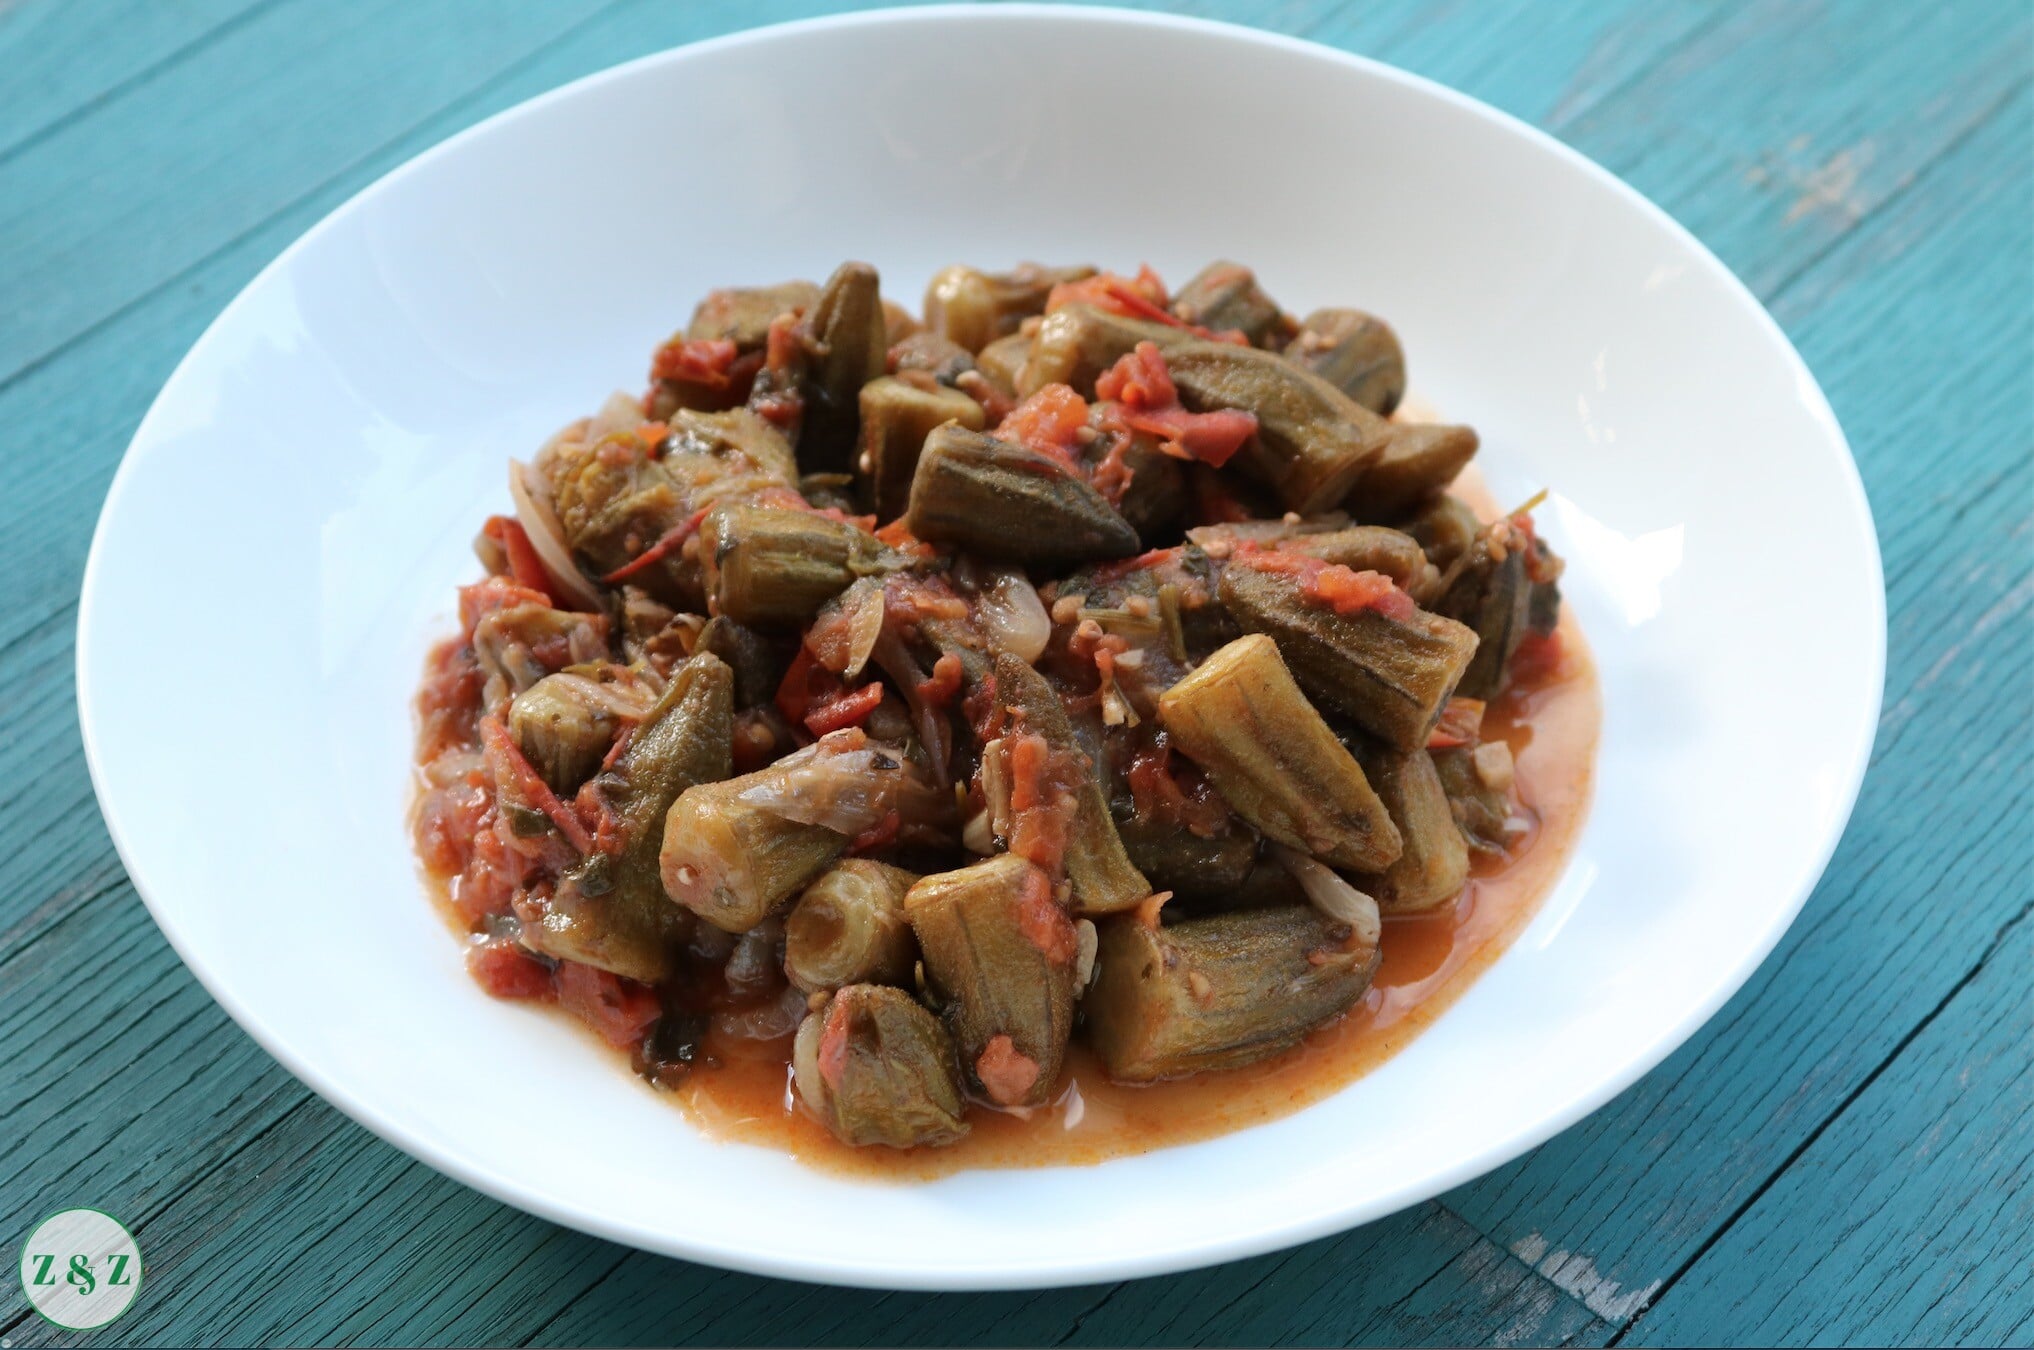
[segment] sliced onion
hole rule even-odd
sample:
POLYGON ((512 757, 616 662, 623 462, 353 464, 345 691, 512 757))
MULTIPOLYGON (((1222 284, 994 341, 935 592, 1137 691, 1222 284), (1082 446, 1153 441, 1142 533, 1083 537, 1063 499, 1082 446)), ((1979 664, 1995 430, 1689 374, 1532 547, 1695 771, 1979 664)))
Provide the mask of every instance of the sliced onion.
POLYGON ((652 711, 660 693, 642 678, 605 681, 581 674, 568 672, 548 676, 554 685, 569 689, 585 706, 600 709, 621 720, 640 721, 652 711))
POLYGON ((1093 979, 1098 948, 1098 930, 1091 920, 1083 918, 1076 921, 1077 952, 1076 961, 1076 991, 1086 989, 1093 979))
POLYGON ((1045 649, 1051 634, 1051 620, 1036 592, 1023 573, 1010 569, 998 569, 979 593, 977 615, 994 648, 1009 653, 1028 663, 1034 662, 1045 649))
POLYGON ((1381 937, 1381 917, 1375 900, 1352 885, 1331 869, 1314 858, 1280 844, 1272 844, 1273 855, 1299 884, 1313 907, 1331 919, 1349 925, 1358 941, 1367 946, 1375 946, 1381 937))
POLYGON ((620 432, 632 432, 646 422, 641 400, 624 392, 612 393, 588 426, 587 439, 596 442, 604 436, 620 432))
POLYGON ((601 594, 574 564, 561 524, 552 508, 547 488, 528 465, 512 459, 509 466, 509 488, 518 518, 548 576, 563 595, 587 611, 599 611, 604 608, 601 594))
POLYGON ((906 825, 941 825, 952 821, 953 796, 938 788, 904 758, 901 749, 871 743, 859 734, 838 733, 785 757, 736 796, 744 804, 796 823, 821 826, 854 837, 883 821, 894 809, 906 825))
POLYGON ((886 611, 886 599, 882 583, 871 579, 856 582, 843 597, 843 604, 848 613, 848 629, 850 640, 848 663, 842 673, 843 679, 850 681, 855 679, 867 665, 882 635, 886 611))

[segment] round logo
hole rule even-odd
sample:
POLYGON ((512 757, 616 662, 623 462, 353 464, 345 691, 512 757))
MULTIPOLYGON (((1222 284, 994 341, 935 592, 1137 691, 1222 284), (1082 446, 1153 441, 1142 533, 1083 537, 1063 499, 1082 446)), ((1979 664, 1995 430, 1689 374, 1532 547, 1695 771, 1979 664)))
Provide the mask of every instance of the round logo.
POLYGON ((54 1324, 67 1330, 88 1330, 104 1326, 121 1316, 131 1304, 142 1282, 142 1261, 136 1241, 118 1221, 100 1211, 80 1208, 61 1211, 39 1224, 21 1248, 20 1280, 26 1296, 37 1312, 54 1324))

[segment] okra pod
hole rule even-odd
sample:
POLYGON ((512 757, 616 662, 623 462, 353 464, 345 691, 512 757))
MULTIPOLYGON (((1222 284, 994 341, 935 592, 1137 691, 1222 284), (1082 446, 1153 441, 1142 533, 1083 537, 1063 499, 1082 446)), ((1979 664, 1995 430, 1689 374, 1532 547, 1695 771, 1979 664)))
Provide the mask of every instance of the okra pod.
POLYGON ((1466 426, 1408 423, 1394 423, 1382 454, 1359 476, 1347 499, 1346 506, 1362 520, 1395 523, 1445 492, 1474 457, 1480 444, 1476 431, 1466 426))
POLYGON ((671 948, 689 926, 685 914, 666 897, 659 876, 658 857, 665 814, 684 793, 723 778, 731 771, 732 673, 717 657, 701 652, 676 670, 649 716, 639 724, 617 761, 590 784, 608 818, 605 829, 620 838, 617 851, 596 850, 562 877, 534 925, 525 925, 526 942, 553 956, 578 961, 649 983, 662 978, 669 969, 671 948))
POLYGON ((1328 381, 1362 407, 1381 416, 1389 416, 1401 401, 1407 384, 1403 349, 1389 325, 1369 314, 1353 309, 1323 308, 1308 315, 1300 324, 1298 334, 1285 346, 1284 357, 1328 381))
POLYGON ((727 932, 745 932, 783 908, 840 857, 854 838, 896 816, 904 827, 945 827, 954 813, 953 798, 896 747, 873 742, 857 727, 830 734, 754 773, 689 789, 673 804, 665 822, 660 864, 664 888, 673 899, 727 932))
POLYGON ((799 463, 808 471, 844 471, 852 468, 859 418, 859 393, 864 384, 884 374, 888 343, 877 270, 866 263, 848 262, 836 269, 807 316, 814 359, 802 388, 805 398, 798 448, 799 463))
POLYGON ((1407 620, 1389 618, 1372 608, 1345 615, 1307 599, 1292 576, 1233 563, 1224 573, 1220 593, 1225 608, 1245 630, 1270 635, 1300 686, 1313 698, 1343 714, 1391 746, 1407 751, 1423 745, 1476 650, 1476 634, 1458 622, 1415 609, 1407 620))
POLYGON ((790 820, 768 808, 741 800, 741 791, 772 772, 768 767, 753 774, 688 789, 669 809, 660 858, 664 888, 671 898, 726 932, 743 933, 778 911, 845 853, 850 837, 826 827, 790 820))
POLYGON ((821 607, 859 577, 887 572, 892 565, 886 550, 871 534, 852 525, 807 511, 778 507, 732 505, 715 508, 701 524, 707 588, 716 611, 746 625, 769 630, 808 623, 821 607))
POLYGON ((964 393, 944 386, 928 389, 886 376, 866 384, 860 392, 861 408, 860 451, 858 458, 868 500, 881 524, 895 519, 906 512, 922 447, 934 429, 951 421, 974 433, 983 431, 985 418, 981 405, 964 393))
POLYGON ((1175 293, 1171 306, 1172 313, 1184 323, 1201 326, 1213 332, 1240 331, 1253 346, 1282 345, 1298 327, 1263 290, 1251 269, 1233 262, 1217 261, 1206 266, 1175 293))
POLYGON ((801 280, 766 286, 722 288, 709 292, 695 309, 684 335, 693 340, 732 340, 739 351, 753 351, 764 346, 771 322, 782 313, 809 310, 820 298, 820 287, 811 281, 801 280))
POLYGON ((1176 326, 1121 316, 1083 304, 1071 304, 1046 315, 1033 338, 1031 349, 1016 377, 1016 394, 1024 399, 1050 383, 1065 383, 1087 398, 1093 398, 1095 380, 1143 341, 1152 342, 1165 352, 1195 340, 1190 332, 1176 326))
POLYGON ((1402 847, 1399 833, 1360 766, 1302 694, 1270 637, 1255 633, 1227 644, 1160 698, 1161 719, 1172 742, 1201 768, 1231 808, 1268 837, 1341 868, 1379 872, 1397 860, 1402 847))
POLYGON ((883 1145, 898 1148, 949 1144, 966 1135, 965 1104, 954 1075, 952 1041, 937 1019, 900 989, 875 985, 849 985, 801 1023, 793 1045, 793 1077, 800 1098, 837 1138, 852 1146, 883 1145))
POLYGON ((1361 757, 1371 783, 1387 807, 1405 845, 1397 861, 1380 873, 1360 879, 1361 888, 1374 898, 1380 910, 1388 914, 1419 913, 1435 908, 1457 897, 1468 880, 1469 853, 1430 753, 1424 748, 1404 752, 1379 748, 1366 750, 1361 757))
POLYGON ((923 877, 906 893, 905 908, 922 954, 928 983, 954 1035, 968 1089, 999 1106, 1039 1105, 1050 1099, 1072 1027, 1077 941, 1073 922, 1054 899, 1051 879, 1040 869, 1013 854, 1003 854, 959 870, 923 877))
POLYGON ((806 888, 785 919, 784 968, 793 985, 808 993, 822 992, 853 984, 908 985, 918 950, 902 905, 904 896, 917 877, 909 871, 871 860, 855 858, 841 861, 806 888))
POLYGON ((1450 571, 1444 592, 1433 602, 1433 611, 1474 629, 1479 639, 1475 654, 1463 673, 1456 692, 1461 696, 1488 701, 1499 694, 1507 682, 1509 662, 1528 629, 1532 597, 1525 548, 1498 545, 1485 530, 1450 571))
POLYGON ((1377 946, 1359 941, 1349 928, 1306 906, 1218 914, 1158 928, 1121 914, 1100 921, 1096 979, 1081 1004, 1089 1040, 1112 1079, 1128 1082, 1147 1082, 1254 1063, 1296 1044, 1308 1031, 1348 1011, 1365 992, 1380 960, 1377 946))
POLYGON ((906 519, 912 533, 925 541, 950 544, 985 557, 1050 568, 1131 555, 1139 551, 1138 535, 1104 497, 1059 459, 949 422, 925 438, 911 486, 906 519))
POLYGON ((1253 870, 1259 851, 1259 832, 1233 817, 1221 832, 1207 838, 1170 823, 1147 822, 1134 816, 1114 822, 1128 858, 1155 891, 1171 891, 1172 903, 1190 907, 1226 909, 1253 870))
POLYGON ((1080 768, 1070 774, 1071 809, 1065 822, 1064 866, 1075 911, 1087 916, 1132 908, 1153 893, 1150 884, 1129 859, 1108 807, 1094 762, 1080 746, 1058 694, 1044 676, 1011 653, 999 653, 994 664, 995 692, 1021 733, 1040 737, 1047 746, 1049 760, 1073 760, 1080 768))
POLYGON ((1237 461, 1276 492, 1287 509, 1307 514, 1337 506, 1363 471, 1383 452, 1389 425, 1318 376, 1272 352, 1225 343, 1193 341, 1164 352, 1180 400, 1194 412, 1235 407, 1257 416, 1257 434, 1244 444, 1237 461))
POLYGON ((1052 268, 1029 262, 1000 275, 957 264, 934 275, 924 298, 926 326, 970 351, 978 351, 996 339, 1013 333, 1024 318, 1042 313, 1054 285, 1094 276, 1094 268, 1086 266, 1052 268))
POLYGON ((1033 336, 1019 332, 997 339, 975 353, 974 367, 994 389, 1009 397, 1016 397, 1019 374, 1030 354, 1034 341, 1033 336))

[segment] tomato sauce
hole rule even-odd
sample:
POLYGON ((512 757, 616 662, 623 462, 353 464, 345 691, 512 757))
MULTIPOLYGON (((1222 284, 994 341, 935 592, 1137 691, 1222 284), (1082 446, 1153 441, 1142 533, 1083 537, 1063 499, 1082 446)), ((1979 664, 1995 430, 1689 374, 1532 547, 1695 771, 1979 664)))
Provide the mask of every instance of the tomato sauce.
POLYGON ((708 1036, 707 1051, 718 1063, 695 1071, 673 1095, 683 1111, 711 1137, 781 1150, 830 1171, 873 1178, 926 1179, 972 1168, 1085 1165, 1219 1135, 1291 1113, 1337 1092, 1408 1045, 1496 959, 1527 924, 1562 872, 1588 808, 1601 710, 1595 672, 1573 616, 1563 613, 1561 663, 1542 683, 1508 691, 1485 712, 1484 739, 1504 739, 1513 751, 1519 802, 1532 826, 1503 861, 1477 863, 1458 901, 1428 915, 1385 919, 1380 970, 1360 1006, 1277 1057, 1251 1066, 1143 1087, 1111 1083, 1079 1040, 1069 1051, 1059 1100, 1024 1116, 975 1107, 968 1137, 953 1145, 904 1151, 845 1147, 798 1107, 790 1092, 787 1042, 740 1042, 708 1036))
MULTIPOLYGON (((1513 753, 1517 802, 1527 828, 1501 860, 1473 859, 1471 879, 1455 902, 1426 915, 1385 918, 1380 970, 1359 1006, 1280 1055, 1254 1065, 1141 1087, 1112 1083, 1076 1035, 1054 1103, 1020 1113, 973 1105, 968 1137, 946 1147, 903 1150, 844 1146, 797 1104, 790 1087, 790 1038, 746 1040, 707 1031, 700 1060, 669 1094, 684 1115, 710 1138, 780 1150, 831 1172, 874 1179, 928 1179, 966 1169, 1090 1164, 1219 1135, 1286 1115, 1332 1095, 1407 1046, 1454 1002, 1524 929, 1565 867, 1590 803, 1601 708, 1595 668, 1574 617, 1565 607, 1551 655, 1486 709, 1482 739, 1506 741, 1513 753)), ((434 846, 433 812, 447 816, 447 833, 472 834, 472 823, 457 818, 482 806, 481 795, 441 791, 420 796, 417 821, 426 877, 447 923, 464 939, 484 913, 507 908, 498 897, 473 895, 473 879, 457 875, 460 849, 434 846)), ((421 762, 474 736, 470 720, 455 713, 472 695, 476 674, 455 642, 434 655, 421 705, 421 762)), ((612 1029, 623 1021, 638 1035, 654 1009, 624 1007, 625 995, 606 988, 579 990, 568 981, 554 992, 562 1015, 585 1028, 590 1047, 627 1039, 612 1029)), ((1472 468, 1454 488, 1487 520, 1498 514, 1472 468)), ((504 968, 497 977, 514 983, 528 972, 504 968)), ((492 842, 492 832, 482 828, 467 848, 492 842)), ((628 1073, 628 1052, 606 1051, 628 1073)))

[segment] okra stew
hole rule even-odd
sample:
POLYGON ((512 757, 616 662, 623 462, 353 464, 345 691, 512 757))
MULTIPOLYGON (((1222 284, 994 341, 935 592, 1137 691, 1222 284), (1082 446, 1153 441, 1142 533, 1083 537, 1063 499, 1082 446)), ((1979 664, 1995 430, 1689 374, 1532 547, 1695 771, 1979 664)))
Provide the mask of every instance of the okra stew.
POLYGON ((1148 267, 1129 277, 1083 267, 949 268, 934 277, 920 319, 882 297, 874 268, 847 262, 827 280, 713 291, 652 359, 647 393, 616 396, 508 470, 514 515, 488 518, 474 544, 487 576, 459 591, 459 631, 432 652, 422 690, 415 845, 467 939, 466 965, 490 995, 559 1005, 722 1132, 787 1143, 808 1157, 1013 1163, 1094 1158, 1231 1128, 1311 1101, 1396 1047, 1513 933, 1553 875, 1586 801, 1596 715, 1589 663, 1560 601, 1561 564, 1525 508, 1486 518, 1460 493, 1477 433, 1405 415, 1406 359, 1386 322, 1351 308, 1292 317, 1240 265, 1218 261, 1172 293, 1148 267))

